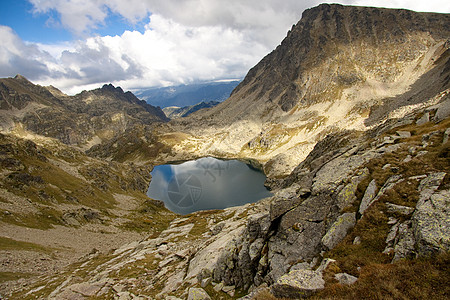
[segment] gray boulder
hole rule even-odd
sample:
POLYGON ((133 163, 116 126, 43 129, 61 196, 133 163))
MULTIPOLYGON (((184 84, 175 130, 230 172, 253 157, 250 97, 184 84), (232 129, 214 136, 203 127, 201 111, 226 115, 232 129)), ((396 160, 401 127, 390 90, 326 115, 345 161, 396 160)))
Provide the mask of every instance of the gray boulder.
POLYGON ((356 222, 356 213, 345 213, 340 216, 337 219, 332 225, 331 227, 323 237, 322 239, 322 243, 327 249, 331 249, 335 247, 347 234, 348 230, 354 227, 356 222))
POLYGON ((439 251, 448 251, 450 248, 450 190, 445 190, 434 193, 427 199, 423 199, 421 193, 421 201, 417 204, 415 213, 413 214, 412 225, 416 242, 416 246, 420 255, 427 255, 439 251))
POLYGON ((206 291, 201 288, 190 288, 189 291, 188 298, 186 299, 191 300, 211 300, 210 296, 206 293, 206 291))
POLYGON ((270 207, 270 217, 271 221, 275 220, 276 219, 284 214, 290 210, 294 209, 296 207, 301 204, 301 202, 305 200, 299 197, 283 198, 277 197, 273 197, 270 207))
POLYGON ((421 181, 419 185, 418 189, 420 193, 419 202, 418 200, 417 206, 420 206, 424 204, 439 187, 447 173, 443 172, 437 172, 431 174, 422 180, 421 181))
POLYGON ((335 279, 338 280, 339 283, 345 285, 350 285, 355 283, 358 279, 358 278, 349 274, 345 273, 339 273, 335 274, 335 279))
POLYGON ((325 283, 320 272, 309 270, 294 270, 280 277, 276 283, 272 287, 272 292, 276 297, 297 298, 305 298, 320 290, 324 288, 325 283))
POLYGON ((430 121, 430 116, 429 112, 426 112, 421 118, 416 121, 416 124, 419 125, 419 126, 424 124, 430 121))
POLYGON ((442 102, 437 105, 438 107, 438 108, 435 114, 434 119, 435 122, 439 122, 450 116, 450 102, 447 97, 447 100, 442 102))
POLYGON ((369 185, 363 198, 360 205, 359 212, 361 214, 363 214, 365 210, 369 207, 383 195, 387 190, 391 189, 397 184, 403 181, 403 179, 401 179, 401 175, 394 175, 389 178, 382 187, 378 193, 374 198, 370 197, 374 194, 373 190, 376 189, 372 186, 371 188, 372 181, 369 185), (369 194, 368 192, 367 190, 369 190, 369 194), (366 194, 368 194, 367 198, 366 194))
POLYGON ((408 131, 396 131, 396 132, 400 138, 407 138, 411 137, 411 133, 408 131))
POLYGON ((394 257, 392 263, 400 259, 411 257, 415 256, 415 240, 413 232, 411 228, 411 221, 406 221, 403 223, 398 225, 398 230, 394 242, 394 257))
POLYGON ((369 183, 368 187, 367 187, 362 200, 360 204, 359 213, 362 214, 369 206, 372 202, 373 199, 375 198, 377 190, 376 182, 374 179, 369 183))
POLYGON ((319 254, 321 249, 321 240, 323 235, 326 231, 326 226, 324 220, 329 212, 332 201, 331 196, 322 194, 315 196, 311 196, 294 209, 283 215, 276 234, 270 238, 269 243, 270 278, 271 281, 276 282, 280 275, 284 274, 290 266, 300 260, 309 261, 319 254))
POLYGON ((356 201, 356 191, 358 186, 365 177, 369 174, 369 170, 365 167, 358 175, 351 178, 350 182, 346 185, 344 187, 338 194, 337 197, 337 204, 339 208, 341 211, 347 207, 352 205, 353 202, 356 201))
POLYGON ((447 128, 444 133, 443 140, 443 144, 446 144, 448 142, 450 134, 450 128, 447 128))

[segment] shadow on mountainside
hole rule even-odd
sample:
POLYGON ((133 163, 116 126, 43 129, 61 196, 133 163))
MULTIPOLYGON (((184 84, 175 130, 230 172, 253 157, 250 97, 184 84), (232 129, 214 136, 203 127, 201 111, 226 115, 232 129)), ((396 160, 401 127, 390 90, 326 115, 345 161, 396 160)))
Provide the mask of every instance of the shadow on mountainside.
POLYGON ((402 107, 424 103, 450 87, 450 51, 448 48, 435 63, 435 67, 423 75, 412 85, 408 91, 402 94, 384 99, 383 104, 372 107, 369 117, 364 122, 366 126, 372 126, 384 120, 390 112, 391 112, 402 107))

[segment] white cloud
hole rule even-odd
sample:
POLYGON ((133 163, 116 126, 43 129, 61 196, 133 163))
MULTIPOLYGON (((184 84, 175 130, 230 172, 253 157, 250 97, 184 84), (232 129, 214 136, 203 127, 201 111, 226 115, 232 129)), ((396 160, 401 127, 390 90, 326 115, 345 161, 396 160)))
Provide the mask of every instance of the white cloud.
MULTIPOLYGON (((120 36, 91 37, 66 46, 70 50, 64 50, 66 45, 26 45, 7 27, 9 31, 8 35, 2 34, 4 38, 0 51, 14 52, 16 57, 23 57, 33 49, 33 56, 28 55, 29 66, 36 64, 42 68, 33 71, 17 68, 14 73, 19 73, 44 85, 52 84, 71 94, 96 85, 112 82, 127 89, 152 86, 157 86, 243 77, 250 67, 257 63, 270 49, 253 41, 240 31, 235 29, 217 26, 206 26, 196 27, 183 25, 154 14, 148 24, 144 33, 127 31, 120 36), (19 43, 22 47, 13 47, 19 43)), ((2 61, 4 66, 8 63, 2 61)))
POLYGON ((41 76, 49 75, 49 72, 45 62, 53 63, 54 61, 50 54, 42 51, 36 46, 38 45, 24 43, 9 27, 0 25, 0 77, 10 76, 19 73, 18 70, 23 74, 29 76, 30 79, 37 79, 41 76))
MULTIPOLYGON (((49 45, 25 43, 8 27, 0 26, 0 77, 11 76, 19 73, 40 84, 52 84, 66 92, 73 93, 92 88, 111 82, 126 89, 243 77, 249 69, 274 48, 285 36, 288 29, 299 20, 304 9, 317 5, 320 1, 276 0, 231 0, 227 1, 211 0, 164 0, 28 0, 34 5, 35 13, 45 13, 56 10, 60 16, 59 23, 76 34, 79 40, 71 43, 49 45), (144 32, 128 31, 116 36, 92 36, 95 29, 103 24, 110 11, 119 14, 131 22, 147 21, 144 32)), ((348 0, 340 2, 346 4, 409 8, 416 10, 425 10, 449 12, 450 8, 446 1, 429 1, 425 2, 400 0, 389 1, 377 0, 348 0)))

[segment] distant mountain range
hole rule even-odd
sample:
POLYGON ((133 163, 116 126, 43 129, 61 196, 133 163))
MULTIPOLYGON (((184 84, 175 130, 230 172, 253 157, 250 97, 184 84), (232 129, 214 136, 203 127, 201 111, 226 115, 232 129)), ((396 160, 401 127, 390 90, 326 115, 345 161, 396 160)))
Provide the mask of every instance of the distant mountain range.
POLYGON ((203 102, 217 101, 221 102, 228 98, 233 90, 241 81, 220 82, 214 82, 195 84, 175 86, 159 88, 143 89, 133 92, 137 97, 144 100, 149 104, 163 108, 172 106, 183 107, 194 105, 203 102))
POLYGON ((213 107, 219 104, 221 102, 217 101, 211 101, 209 102, 201 102, 197 104, 183 107, 172 106, 163 108, 163 111, 168 118, 170 119, 174 119, 178 118, 185 117, 201 109, 213 107))

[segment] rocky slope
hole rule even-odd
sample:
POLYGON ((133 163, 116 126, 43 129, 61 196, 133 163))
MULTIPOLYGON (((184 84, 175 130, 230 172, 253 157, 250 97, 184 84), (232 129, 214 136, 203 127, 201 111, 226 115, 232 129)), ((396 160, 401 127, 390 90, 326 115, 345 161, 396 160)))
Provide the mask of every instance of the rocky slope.
POLYGON ((65 95, 53 87, 44 87, 33 84, 23 77, 19 75, 14 78, 0 79, 0 124, 2 131, 8 132, 20 129, 24 129, 44 136, 56 138, 69 145, 77 145, 88 147, 113 137, 136 125, 148 125, 158 122, 163 122, 168 120, 160 108, 156 108, 137 98, 130 92, 125 92, 119 87, 115 88, 111 85, 104 85, 102 88, 90 91, 86 91, 74 96, 65 95))
POLYGON ((215 107, 174 123, 172 129, 189 135, 181 142, 174 145, 180 153, 189 151, 193 148, 202 155, 254 158, 265 164, 265 172, 272 176, 283 176, 289 174, 327 134, 344 130, 367 130, 390 117, 401 117, 412 110, 441 101, 449 87, 449 15, 375 8, 349 7, 325 4, 305 11, 301 19, 291 30, 281 44, 250 71, 228 100, 215 107))
MULTIPOLYGON (((3 268, 9 264, 16 266, 1 273, 3 278, 22 279, 5 283, 2 288, 11 299, 269 299, 279 297, 324 299, 449 298, 448 274, 450 239, 449 215, 450 167, 449 15, 418 13, 401 10, 321 5, 305 12, 280 46, 260 62, 224 103, 186 118, 148 127, 143 121, 90 148, 87 155, 54 139, 33 134, 20 127, 1 137, 1 195, 3 268), (269 176, 266 185, 272 189, 274 196, 249 205, 218 211, 197 212, 183 217, 171 214, 142 194, 147 185, 149 164, 196 157, 206 155, 259 160, 269 176), (64 237, 81 233, 105 246, 99 251, 67 252, 88 254, 64 269, 56 263, 44 265, 59 272, 31 271, 21 274, 18 267, 30 257, 52 259, 62 250, 58 243, 43 244, 41 237, 64 228, 64 237), (32 229, 34 239, 24 234, 35 225, 30 215, 49 227, 32 229), (108 236, 120 238, 118 243, 105 245, 108 236), (127 229, 129 243, 118 245, 127 229), (137 239, 140 229, 146 234, 137 239), (42 275, 25 280, 31 274, 42 275), (140 161, 139 166, 128 161, 140 161)), ((22 105, 18 110, 23 114, 67 100, 51 89, 54 96, 47 97, 49 89, 37 87, 43 91, 33 93, 33 106, 22 105)), ((45 263, 28 264, 32 271, 45 263)), ((118 91, 107 86, 102 89, 118 91)))
POLYGON ((62 299, 110 298, 145 299, 198 299, 194 296, 203 295, 201 299, 272 299, 276 297, 299 298, 307 297, 348 299, 363 298, 387 298, 392 297, 445 299, 450 291, 447 284, 450 242, 448 215, 450 184, 449 176, 450 118, 440 121, 436 108, 429 108, 419 114, 410 114, 400 120, 391 120, 370 132, 348 131, 332 135, 319 142, 305 160, 286 178, 269 180, 275 196, 249 205, 218 211, 206 211, 175 218, 167 229, 157 234, 123 246, 113 252, 92 254, 58 275, 44 276, 26 288, 15 292, 14 297, 62 299), (426 114, 431 116, 428 122, 423 123, 426 114))
POLYGON ((79 151, 67 146, 56 140, 38 136, 29 136, 25 139, 9 134, 0 134, 0 267, 0 295, 8 291, 16 285, 25 286, 27 278, 45 274, 52 274, 91 252, 106 252, 123 244, 140 238, 145 230, 145 237, 152 232, 159 233, 170 221, 175 216, 166 210, 161 203, 148 199, 146 192, 150 178, 151 166, 138 166, 131 163, 122 164, 115 162, 107 162, 92 158, 79 151), (22 279, 18 282, 7 282, 14 279, 22 279))

